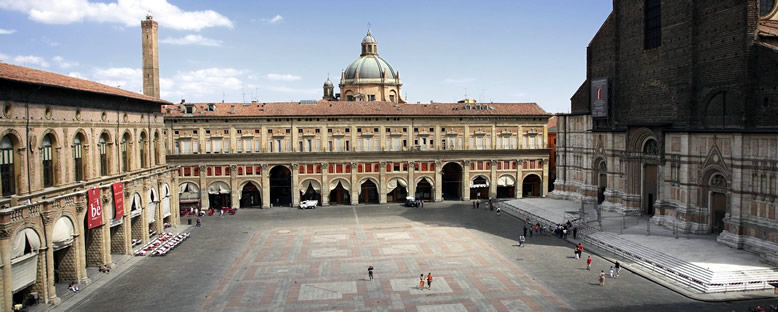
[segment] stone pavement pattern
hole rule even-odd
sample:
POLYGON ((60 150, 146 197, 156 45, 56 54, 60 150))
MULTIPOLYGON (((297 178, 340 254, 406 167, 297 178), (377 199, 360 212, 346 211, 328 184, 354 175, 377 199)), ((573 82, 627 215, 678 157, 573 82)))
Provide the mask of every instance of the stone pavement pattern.
POLYGON ((144 258, 122 273, 105 275, 113 279, 100 288, 84 290, 53 311, 60 311, 328 311, 555 311, 572 309, 578 311, 747 311, 747 307, 768 302, 707 303, 691 300, 626 270, 618 279, 607 281, 605 287, 598 286, 597 279, 598 270, 607 270, 609 262, 593 254, 593 271, 587 271, 583 260, 574 260, 570 243, 554 237, 530 237, 525 248, 513 247, 524 223, 506 214, 497 217, 493 211, 472 208, 469 202, 427 203, 423 209, 405 208, 400 205, 346 206, 302 210, 292 209, 242 210, 235 216, 203 218, 203 227, 192 229, 192 237, 165 257, 144 258), (433 291, 415 289, 420 273, 434 274, 433 291), (375 281, 367 281, 366 268, 370 265, 376 266, 375 281))
POLYGON ((283 308, 287 310, 335 310, 344 311, 361 310, 384 311, 468 311, 475 310, 516 311, 537 310, 572 311, 572 307, 527 276, 523 270, 472 235, 468 230, 457 227, 433 226, 415 223, 400 223, 345 227, 312 227, 266 230, 255 233, 244 253, 235 261, 201 308, 207 311, 259 311, 283 308), (419 288, 419 274, 426 274, 433 272, 432 287, 419 288), (366 268, 371 265, 375 267, 375 280, 369 281, 366 268))

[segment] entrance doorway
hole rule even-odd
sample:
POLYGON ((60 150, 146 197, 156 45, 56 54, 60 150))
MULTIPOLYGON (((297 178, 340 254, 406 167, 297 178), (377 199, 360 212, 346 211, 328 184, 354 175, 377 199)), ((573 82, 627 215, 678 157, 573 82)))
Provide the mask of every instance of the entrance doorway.
POLYGON ((605 200, 605 196, 604 194, 607 187, 607 165, 605 161, 600 161, 598 168, 598 191, 597 196, 598 204, 602 204, 605 200))
POLYGON ((523 179, 522 188, 522 193, 523 197, 540 197, 541 180, 539 176, 532 174, 530 174, 523 179))
POLYGON ((359 203, 376 204, 379 202, 377 188, 376 184, 371 180, 367 179, 369 180, 365 180, 360 187, 359 203))
POLYGON ((441 183, 442 191, 442 196, 444 200, 462 200, 462 168, 459 164, 451 162, 443 166, 442 171, 442 179, 441 183))
POLYGON ((406 198, 408 195, 406 186, 407 185, 404 179, 398 178, 392 178, 387 182, 387 186, 390 191, 387 194, 387 202, 400 202, 404 203, 406 198))
POLYGON ((512 176, 506 175, 501 177, 497 181, 497 187, 496 192, 497 190, 496 198, 513 198, 515 195, 515 180, 512 176))
POLYGON ((470 199, 485 199, 489 198, 489 183, 488 179, 484 176, 479 175, 473 178, 470 183, 470 199))
POLYGON ((226 183, 221 181, 217 181, 210 184, 208 188, 209 198, 209 208, 218 209, 227 208, 231 208, 231 190, 230 186, 226 183))
POLYGON ((350 198, 349 189, 343 185, 342 181, 338 181, 336 186, 330 191, 329 202, 331 205, 336 204, 350 204, 350 198))
POLYGON ((419 200, 432 201, 432 196, 433 189, 431 184, 428 178, 424 178, 418 182, 416 187, 415 194, 415 198, 419 200))
POLYGON ((279 165, 272 168, 269 173, 270 191, 270 199, 271 205, 278 206, 290 206, 292 198, 291 194, 291 172, 287 167, 279 165))
POLYGON ((715 192, 711 192, 710 199, 710 208, 712 220, 711 229, 711 233, 718 235, 722 233, 725 228, 724 220, 726 213, 727 199, 724 193, 715 192))
POLYGON ((261 207, 261 193, 258 186, 251 182, 247 182, 244 186, 241 191, 240 208, 261 207))
MULTIPOLYGON (((309 182, 307 187, 303 193, 301 190, 301 200, 315 200, 319 202, 320 205, 321 203, 321 196, 314 186, 314 182, 310 182, 309 182)), ((318 182, 315 182, 317 184, 318 186, 318 182)), ((306 184, 305 182, 304 185, 306 184)))
POLYGON ((653 216, 655 212, 654 201, 655 203, 657 192, 657 165, 648 165, 648 164, 644 166, 643 175, 643 210, 646 215, 653 216))

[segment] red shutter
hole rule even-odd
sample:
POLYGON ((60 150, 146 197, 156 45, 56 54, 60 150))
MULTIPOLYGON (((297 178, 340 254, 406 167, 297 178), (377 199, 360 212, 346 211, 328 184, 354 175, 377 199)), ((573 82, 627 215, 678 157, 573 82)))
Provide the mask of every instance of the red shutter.
POLYGON ((243 167, 238 167, 238 175, 241 175, 242 177, 243 173, 243 167))
POLYGON ((199 176, 199 167, 193 167, 194 176, 199 176))
POLYGON ((225 167, 225 175, 228 176, 231 174, 231 168, 229 167, 225 167))
POLYGON ((343 165, 345 166, 345 172, 347 173, 351 173, 351 166, 352 165, 348 164, 343 165))
POLYGON ((321 173, 321 165, 316 165, 316 173, 321 173))
POLYGON ((211 167, 208 167, 207 170, 207 176, 212 176, 212 171, 211 167))
POLYGON ((422 163, 421 170, 422 171, 427 171, 427 163, 425 162, 426 163, 422 163))
POLYGON ((376 163, 374 165, 373 163, 374 171, 375 172, 380 172, 379 165, 380 164, 376 163))
POLYGON ((307 172, 308 174, 312 174, 314 169, 314 166, 312 165, 307 165, 307 172))
POLYGON ((215 174, 213 175, 217 176, 221 176, 222 172, 222 168, 220 167, 215 167, 215 174))
POLYGON ((392 164, 391 163, 387 163, 386 166, 386 172, 391 172, 392 166, 392 164))

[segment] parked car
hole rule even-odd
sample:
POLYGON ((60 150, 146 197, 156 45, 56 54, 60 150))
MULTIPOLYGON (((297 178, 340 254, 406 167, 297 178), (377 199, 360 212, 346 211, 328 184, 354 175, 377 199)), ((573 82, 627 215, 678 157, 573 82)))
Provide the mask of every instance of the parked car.
POLYGON ((314 209, 316 208, 318 204, 318 200, 305 200, 300 202, 300 209, 314 209))
POLYGON ((409 195, 406 199, 405 206, 410 207, 418 207, 418 204, 414 197, 410 196, 409 195))

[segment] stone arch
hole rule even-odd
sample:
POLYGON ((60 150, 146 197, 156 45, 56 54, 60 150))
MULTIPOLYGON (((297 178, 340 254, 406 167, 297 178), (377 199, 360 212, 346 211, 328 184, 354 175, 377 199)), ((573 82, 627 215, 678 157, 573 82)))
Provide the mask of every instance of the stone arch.
POLYGON ((47 129, 41 136, 39 144, 39 163, 42 167, 40 173, 44 187, 57 186, 63 178, 60 176, 61 168, 61 148, 63 144, 57 132, 52 129, 47 129), (44 145, 47 140, 50 144, 51 150, 47 151, 44 145))
POLYGON ((78 128, 70 137, 70 142, 74 142, 76 136, 80 134, 81 135, 83 140, 82 143, 83 144, 89 144, 89 136, 88 136, 86 131, 82 128, 78 128))
POLYGON ((149 203, 159 201, 160 199, 159 194, 154 186, 150 187, 147 193, 147 199, 149 203))
MULTIPOLYGON (((656 136, 653 131, 647 128, 643 127, 639 128, 632 133, 630 135, 628 150, 634 152, 643 153, 643 148, 648 140, 652 139, 657 142, 657 147, 660 148, 660 143, 656 138, 656 136)), ((662 151, 661 147, 659 150, 662 151)))
POLYGON ((415 179, 415 180, 414 184, 418 185, 418 183, 422 181, 424 179, 430 179, 428 180, 433 182, 429 182, 432 186, 434 189, 434 181, 435 181, 434 177, 427 175, 423 175, 421 176, 417 176, 415 179))
MULTIPOLYGON (((10 241, 12 245, 11 248, 13 249, 13 243, 18 237, 20 235, 27 229, 31 229, 37 236, 39 240, 40 244, 40 248, 44 248, 47 244, 43 235, 41 235, 42 231, 43 231, 38 225, 27 222, 25 222, 18 227, 13 233, 15 233, 10 237, 10 241)), ((12 252, 12 258, 13 256, 13 251, 12 252)))
POLYGON ((726 230, 728 230, 726 222, 731 215, 729 195, 730 183, 730 178, 722 167, 718 165, 710 165, 705 167, 702 172, 700 199, 701 207, 707 208, 709 216, 708 224, 711 233, 717 235, 726 230))
POLYGON ((0 137, 0 164, 3 168, 2 185, 2 191, 0 191, 0 196, 8 196, 19 193, 20 188, 22 187, 21 170, 23 165, 21 160, 17 155, 17 151, 23 146, 22 142, 15 132, 6 130, 0 137))
POLYGON ((516 196, 517 184, 517 180, 513 173, 507 173, 498 176, 497 180, 495 181, 496 185, 496 198, 512 198, 516 196))
POLYGON ((2 138, 8 135, 10 135, 13 140, 16 140, 16 144, 19 144, 19 148, 25 146, 23 145, 24 139, 23 141, 24 136, 20 135, 17 130, 9 128, 0 132, 0 138, 2 138))
POLYGON ((246 185, 250 183, 254 185, 256 188, 261 190, 261 183, 253 179, 247 179, 245 180, 239 184, 238 190, 242 190, 246 185))
POLYGON ((522 197, 538 197, 542 196, 542 189, 541 191, 543 181, 541 176, 535 173, 526 173, 522 178, 522 197))
POLYGON ((42 146, 44 138, 48 135, 51 134, 53 140, 52 144, 55 145, 62 145, 63 143, 59 136, 59 134, 54 129, 48 128, 41 135, 38 144, 39 147, 42 146), (53 143, 56 142, 56 144, 53 143))
POLYGON ((261 184, 256 181, 251 179, 247 179, 239 184, 239 186, 237 189, 237 194, 240 208, 261 207, 261 201, 262 191, 261 184))
POLYGON ((414 184, 414 197, 419 200, 432 201, 434 200, 435 186, 435 179, 428 175, 423 175, 416 178, 414 184))
POLYGON ((357 184, 361 185, 362 184, 368 180, 372 181, 377 187, 380 186, 378 179, 372 176, 367 176, 362 178, 361 178, 357 184))
POLYGON ((318 200, 320 205, 321 203, 323 187, 319 179, 313 178, 306 178, 301 181, 298 186, 298 193, 300 196, 300 201, 305 200, 318 200))

